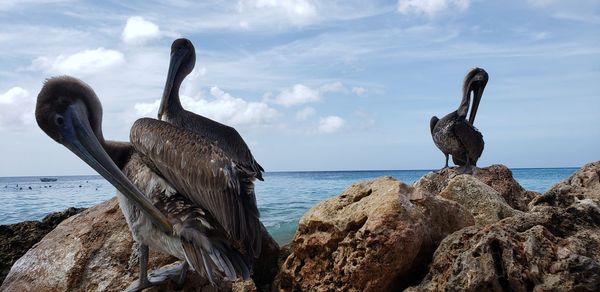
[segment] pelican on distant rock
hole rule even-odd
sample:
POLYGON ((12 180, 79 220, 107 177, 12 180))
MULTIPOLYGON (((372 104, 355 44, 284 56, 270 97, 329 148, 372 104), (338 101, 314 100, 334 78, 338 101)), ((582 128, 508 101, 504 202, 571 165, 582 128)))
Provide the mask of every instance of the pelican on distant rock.
POLYGON ((36 108, 36 120, 41 129, 52 138, 73 152, 116 187, 120 205, 135 240, 140 243, 140 280, 131 290, 139 290, 155 284, 151 280, 164 280, 171 275, 181 286, 187 273, 188 264, 215 285, 240 277, 247 279, 252 268, 256 243, 260 226, 254 195, 252 180, 231 161, 224 152, 213 143, 196 134, 161 121, 145 118, 137 120, 131 128, 130 143, 104 140, 101 127, 102 111, 100 102, 91 88, 80 80, 65 76, 48 79, 39 93, 36 108), (147 276, 148 247, 170 254, 185 261, 179 269, 168 271, 168 275, 158 275, 150 280, 147 276))
POLYGON ((215 142, 236 164, 240 168, 247 173, 262 181, 262 173, 264 170, 254 158, 248 146, 238 132, 232 127, 220 123, 205 117, 186 110, 182 106, 180 102, 179 93, 180 86, 186 76, 191 73, 195 65, 196 56, 193 44, 188 39, 182 38, 176 40, 172 43, 169 69, 163 94, 158 114, 158 119, 199 134, 215 142))
POLYGON ((434 143, 444 154, 446 158, 446 162, 444 168, 448 168, 448 163, 449 155, 452 155, 454 163, 461 166, 458 170, 462 173, 472 173, 472 169, 476 164, 484 149, 484 141, 482 135, 473 125, 481 98, 489 77, 486 71, 480 68, 473 68, 465 77, 463 85, 463 94, 461 103, 457 110, 452 112, 440 119, 435 116, 431 117, 430 128, 434 143), (471 92, 473 101, 470 111, 468 121, 466 118, 470 106, 471 92))

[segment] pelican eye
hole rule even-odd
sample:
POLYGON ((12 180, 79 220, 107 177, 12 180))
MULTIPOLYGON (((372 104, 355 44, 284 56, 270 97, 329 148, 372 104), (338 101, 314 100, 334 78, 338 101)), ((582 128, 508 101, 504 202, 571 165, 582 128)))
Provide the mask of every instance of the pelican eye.
POLYGON ((59 115, 56 115, 55 117, 55 121, 56 125, 61 126, 63 126, 64 122, 64 120, 63 116, 59 115))

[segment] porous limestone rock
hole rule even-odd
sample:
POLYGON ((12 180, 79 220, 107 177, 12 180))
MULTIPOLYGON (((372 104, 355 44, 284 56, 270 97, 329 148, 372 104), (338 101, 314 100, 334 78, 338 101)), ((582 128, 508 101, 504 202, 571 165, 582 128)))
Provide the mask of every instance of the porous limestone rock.
POLYGON ((354 184, 338 196, 322 201, 308 211, 300 220, 298 230, 291 245, 291 253, 281 267, 281 272, 275 284, 280 291, 388 291, 399 290, 419 280, 423 275, 429 261, 439 242, 447 235, 464 227, 475 224, 471 214, 457 203, 414 188, 389 177, 383 177, 373 180, 354 184))
POLYGON ((599 180, 600 162, 595 162, 585 166, 565 181, 556 185, 542 196, 533 200, 530 204, 531 210, 483 227, 468 227, 452 234, 443 240, 436 252, 428 274, 424 281, 417 286, 411 288, 407 291, 596 291, 600 291, 600 204, 598 200, 600 196, 599 180))
MULTIPOLYGON (((513 177, 510 169, 503 165, 493 165, 485 168, 479 168, 474 172, 473 176, 485 184, 496 190, 509 206, 517 210, 524 211, 528 211, 528 203, 540 193, 525 190, 513 177)), ((456 169, 452 168, 447 168, 437 172, 431 172, 422 177, 412 185, 416 188, 423 189, 435 194, 439 194, 448 184, 451 179, 459 175, 456 169)))
POLYGON ((84 210, 86 208, 75 208, 71 207, 62 211, 51 213, 46 216, 40 221, 26 221, 14 224, 4 225, 0 225, 0 283, 4 280, 12 265, 34 245, 42 239, 45 235, 51 231, 61 222, 67 218, 76 214, 84 210))
MULTIPOLYGON (((117 199, 113 198, 65 220, 49 233, 14 264, 2 285, 0 291, 122 291, 138 278, 139 270, 137 250, 124 217, 119 208, 117 199)), ((262 262, 255 265, 254 273, 259 276, 260 281, 270 283, 277 272, 277 263, 279 250, 277 245, 263 228, 263 252, 257 261, 262 262)), ((217 290, 196 273, 190 272, 183 291, 214 291, 217 290)), ((152 269, 175 263, 177 258, 151 250, 149 264, 152 269)), ((253 283, 233 284, 234 291, 256 291, 253 283)), ((146 290, 153 291, 173 291, 175 287, 172 282, 165 285, 146 290)))
POLYGON ((497 191, 471 175, 464 174, 456 176, 449 180, 445 188, 439 194, 439 196, 455 201, 471 212, 476 221, 477 225, 482 226, 499 221, 500 220, 521 213, 508 205, 497 191))

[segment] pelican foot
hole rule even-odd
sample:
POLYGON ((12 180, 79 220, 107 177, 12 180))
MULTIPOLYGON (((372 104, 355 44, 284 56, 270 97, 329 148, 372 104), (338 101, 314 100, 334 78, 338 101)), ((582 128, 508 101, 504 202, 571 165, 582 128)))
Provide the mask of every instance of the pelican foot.
POLYGON ((456 169, 459 174, 474 174, 474 172, 477 168, 475 166, 471 165, 464 165, 466 166, 461 166, 456 169))
POLYGON ((441 174, 444 170, 449 169, 451 168, 447 166, 444 167, 436 171, 434 171, 434 173, 439 174, 441 174))
POLYGON ((148 278, 144 281, 139 279, 132 283, 125 291, 132 292, 138 292, 153 286, 160 286, 167 285, 171 281, 175 284, 175 288, 178 290, 182 289, 184 284, 187 277, 188 267, 189 267, 187 263, 183 263, 176 266, 168 266, 162 267, 149 273, 148 278))

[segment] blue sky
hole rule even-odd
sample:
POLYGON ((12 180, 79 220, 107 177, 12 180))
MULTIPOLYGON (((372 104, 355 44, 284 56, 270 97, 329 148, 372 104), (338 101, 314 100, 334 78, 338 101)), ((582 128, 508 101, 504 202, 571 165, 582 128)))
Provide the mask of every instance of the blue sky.
POLYGON ((460 102, 462 78, 474 66, 484 67, 490 75, 475 124, 482 131, 486 144, 479 166, 500 163, 513 167, 549 167, 578 166, 600 158, 600 1, 581 0, 573 1, 543 0, 513 1, 451 0, 350 1, 287 0, 195 1, 176 0, 144 1, 2 0, 0 6, 0 176, 93 174, 93 170, 44 134, 35 124, 33 113, 34 102, 45 78, 68 73, 92 85, 104 105, 104 133, 107 139, 127 140, 131 123, 141 116, 155 117, 168 66, 171 41, 178 37, 187 37, 196 45, 197 65, 182 87, 184 107, 237 128, 250 146, 257 160, 269 171, 290 170, 419 169, 440 168, 445 159, 431 141, 428 119, 454 111, 460 102))

